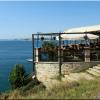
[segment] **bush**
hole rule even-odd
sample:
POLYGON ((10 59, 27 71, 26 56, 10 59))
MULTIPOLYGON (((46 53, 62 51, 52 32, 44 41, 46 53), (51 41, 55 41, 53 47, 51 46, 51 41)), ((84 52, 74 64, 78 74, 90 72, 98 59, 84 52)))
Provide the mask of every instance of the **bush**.
POLYGON ((15 89, 24 85, 25 71, 24 66, 20 64, 16 64, 12 70, 11 71, 9 77, 9 81, 11 85, 12 89, 15 89))
POLYGON ((57 46, 58 45, 54 42, 46 41, 42 44, 43 49, 44 47, 47 48, 53 48, 57 46))

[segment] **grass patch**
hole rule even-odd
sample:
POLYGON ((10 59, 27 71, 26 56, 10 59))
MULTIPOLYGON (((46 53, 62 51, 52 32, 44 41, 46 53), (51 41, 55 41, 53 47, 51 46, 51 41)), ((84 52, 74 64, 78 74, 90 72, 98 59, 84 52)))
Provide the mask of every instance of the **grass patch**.
POLYGON ((80 80, 77 84, 77 82, 66 84, 62 84, 59 86, 55 86, 52 90, 48 91, 46 91, 38 93, 38 95, 36 95, 32 98, 37 99, 91 99, 95 98, 96 93, 100 92, 100 79, 99 81, 95 80, 88 81, 86 80, 80 80))
POLYGON ((23 91, 26 93, 21 93, 21 91, 20 90, 16 90, 11 93, 11 92, 7 94, 4 94, 8 96, 8 99, 16 99, 14 98, 19 99, 95 99, 96 94, 100 93, 100 78, 99 78, 95 80, 90 80, 88 81, 84 79, 83 79, 78 82, 72 82, 68 83, 60 82, 62 83, 57 86, 54 86, 53 88, 49 90, 45 90, 45 87, 44 89, 42 84, 40 84, 40 85, 30 89, 27 91, 23 91))

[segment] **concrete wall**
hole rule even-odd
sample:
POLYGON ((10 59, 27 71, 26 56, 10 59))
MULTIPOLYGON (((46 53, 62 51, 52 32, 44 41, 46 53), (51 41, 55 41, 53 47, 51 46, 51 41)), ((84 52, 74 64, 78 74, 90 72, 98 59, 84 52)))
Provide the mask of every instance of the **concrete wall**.
MULTIPOLYGON (((50 79, 53 78, 57 77, 59 74, 59 63, 55 62, 38 62, 38 64, 37 62, 35 66, 36 68, 36 72, 37 78, 41 81, 42 81, 46 80, 50 78, 50 79)), ((99 63, 100 63, 100 62, 66 62, 68 63, 62 63, 61 71, 63 75, 69 74, 71 72, 77 72, 82 71, 90 67, 94 67, 93 66, 98 64, 99 63)))

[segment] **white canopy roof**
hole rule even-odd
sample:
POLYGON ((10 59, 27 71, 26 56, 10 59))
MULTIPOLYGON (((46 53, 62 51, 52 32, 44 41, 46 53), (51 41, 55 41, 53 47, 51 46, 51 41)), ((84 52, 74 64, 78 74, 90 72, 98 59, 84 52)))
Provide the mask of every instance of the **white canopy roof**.
MULTIPOLYGON (((62 34, 61 36, 62 40, 85 40, 85 36, 86 36, 90 39, 97 39, 99 36, 91 34, 86 34, 88 35, 84 34, 62 34)), ((58 36, 57 35, 56 39, 59 40, 58 36)))
POLYGON ((82 27, 69 29, 64 31, 64 33, 75 33, 84 32, 88 32, 99 31, 100 33, 100 25, 93 25, 95 26, 82 27))

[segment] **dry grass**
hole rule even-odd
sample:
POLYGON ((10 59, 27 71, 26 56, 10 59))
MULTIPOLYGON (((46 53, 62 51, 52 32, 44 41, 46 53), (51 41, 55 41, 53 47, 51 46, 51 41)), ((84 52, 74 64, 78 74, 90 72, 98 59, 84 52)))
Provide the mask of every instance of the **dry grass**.
POLYGON ((80 80, 79 83, 74 82, 74 83, 63 85, 65 84, 63 84, 59 86, 54 86, 56 87, 52 89, 52 90, 39 93, 39 94, 33 97, 36 99, 91 99, 95 97, 96 93, 100 92, 100 80, 92 80, 88 81, 84 80, 80 80))
POLYGON ((55 87, 50 90, 46 90, 42 89, 42 88, 41 84, 40 86, 36 86, 35 88, 31 88, 30 90, 22 92, 21 90, 15 90, 9 93, 5 93, 1 94, 0 99, 5 99, 3 98, 12 99, 94 99, 97 93, 100 93, 100 78, 93 80, 86 81, 88 80, 83 80, 83 79, 78 82, 66 83, 62 83, 57 86, 53 86, 55 87))

